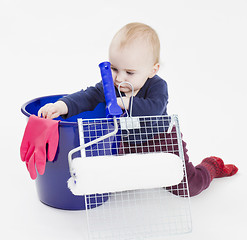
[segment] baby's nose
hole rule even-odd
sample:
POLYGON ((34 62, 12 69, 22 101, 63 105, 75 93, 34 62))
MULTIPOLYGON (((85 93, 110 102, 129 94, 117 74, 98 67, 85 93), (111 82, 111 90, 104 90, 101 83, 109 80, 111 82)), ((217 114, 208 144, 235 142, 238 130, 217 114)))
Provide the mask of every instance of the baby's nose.
POLYGON ((117 82, 120 82, 118 83, 125 81, 122 75, 121 74, 117 74, 116 78, 117 82))

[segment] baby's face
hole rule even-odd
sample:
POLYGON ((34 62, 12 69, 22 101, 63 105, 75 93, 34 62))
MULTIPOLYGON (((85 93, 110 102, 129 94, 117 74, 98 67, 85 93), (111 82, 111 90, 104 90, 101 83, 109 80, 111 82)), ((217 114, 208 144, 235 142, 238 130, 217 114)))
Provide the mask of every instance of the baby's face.
MULTIPOLYGON (((111 63, 112 72, 114 84, 117 88, 120 83, 125 82, 129 82, 133 85, 134 89, 134 96, 139 90, 143 86, 147 79, 152 77, 155 75, 153 55, 150 46, 143 40, 136 40, 129 44, 121 48, 120 47, 120 40, 116 38, 113 41, 110 46, 109 53, 109 60, 111 63)), ((125 92, 126 96, 131 96, 131 92, 132 90, 130 84, 122 84, 120 87, 121 92, 125 92)))

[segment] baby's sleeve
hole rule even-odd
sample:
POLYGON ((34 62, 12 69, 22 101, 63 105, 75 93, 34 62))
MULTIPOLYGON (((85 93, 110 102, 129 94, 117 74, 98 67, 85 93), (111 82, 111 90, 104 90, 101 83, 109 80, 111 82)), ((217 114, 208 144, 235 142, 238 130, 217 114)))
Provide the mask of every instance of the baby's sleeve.
POLYGON ((130 102, 130 104, 133 104, 133 108, 132 113, 133 116, 147 116, 162 115, 166 115, 167 113, 168 95, 167 84, 164 80, 160 79, 152 81, 149 85, 148 85, 144 95, 142 96, 137 96, 133 98, 133 103, 130 102))
POLYGON ((66 96, 58 100, 65 102, 68 108, 68 113, 69 114, 61 116, 64 118, 68 118, 72 116, 76 115, 82 112, 88 111, 92 111, 100 102, 105 102, 105 100, 102 82, 98 82, 94 87, 89 87, 85 90, 82 90, 66 96))

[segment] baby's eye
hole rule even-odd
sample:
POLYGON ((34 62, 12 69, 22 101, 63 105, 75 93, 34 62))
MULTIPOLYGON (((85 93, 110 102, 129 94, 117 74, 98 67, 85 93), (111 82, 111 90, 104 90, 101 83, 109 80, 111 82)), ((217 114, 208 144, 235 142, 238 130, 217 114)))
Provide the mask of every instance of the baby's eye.
POLYGON ((118 70, 116 68, 112 67, 111 66, 112 71, 117 72, 118 70))
POLYGON ((129 75, 133 75, 134 73, 135 72, 131 72, 127 71, 126 73, 129 75))

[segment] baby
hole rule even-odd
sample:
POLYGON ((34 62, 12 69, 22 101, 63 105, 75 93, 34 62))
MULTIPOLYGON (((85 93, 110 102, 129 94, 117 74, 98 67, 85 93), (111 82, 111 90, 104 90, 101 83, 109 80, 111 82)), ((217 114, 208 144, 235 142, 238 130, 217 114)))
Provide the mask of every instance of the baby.
MULTIPOLYGON (((111 64, 113 79, 116 90, 117 101, 120 107, 124 110, 124 106, 129 111, 129 106, 133 104, 132 115, 137 116, 167 115, 168 92, 166 82, 157 75, 160 66, 159 62, 160 48, 160 43, 157 33, 151 27, 141 23, 131 23, 126 25, 117 32, 112 41, 109 48, 109 60, 111 64), (129 103, 131 100, 132 89, 129 84, 124 84, 124 82, 129 82, 133 85, 134 91, 133 103, 129 103), (124 105, 121 100, 120 95, 117 89, 121 82, 120 90, 123 97, 124 105)), ((66 96, 60 99, 55 104, 51 103, 46 105, 39 110, 38 116, 50 119, 56 118, 61 115, 65 119, 85 111, 93 110, 100 102, 105 102, 102 80, 94 86, 66 96)), ((195 196, 208 187, 213 179, 219 177, 232 176, 238 171, 237 167, 231 164, 227 165, 218 157, 209 157, 203 160, 200 164, 195 167, 191 163, 187 154, 186 144, 183 140, 183 150, 187 173, 188 183, 191 196, 195 196)), ((171 141, 177 138, 170 136, 171 141)), ((163 135, 168 133, 159 133, 163 135)), ((127 150, 129 146, 125 146, 127 150)), ((175 134, 172 131, 171 135, 175 134)), ((160 139, 166 139, 165 137, 160 139)))
MULTIPOLYGON (((157 115, 167 114, 166 107, 168 98, 167 85, 165 81, 156 75, 160 66, 159 62, 160 44, 157 33, 150 27, 144 24, 136 23, 130 23, 122 28, 114 37, 109 48, 109 60, 111 64, 113 79, 116 89, 117 101, 120 107, 124 110, 123 104, 121 100, 117 89, 119 84, 123 82, 130 82, 134 89, 132 116, 157 115)), ((50 119, 55 118, 61 115, 65 118, 67 118, 85 111, 93 110, 99 102, 105 102, 103 87, 102 82, 95 85, 95 87, 91 87, 73 94, 67 96, 54 103, 47 104, 39 110, 38 115, 50 119)), ((122 94, 125 107, 128 109, 130 105, 130 99, 132 91, 130 84, 121 84, 120 90, 122 94)))

